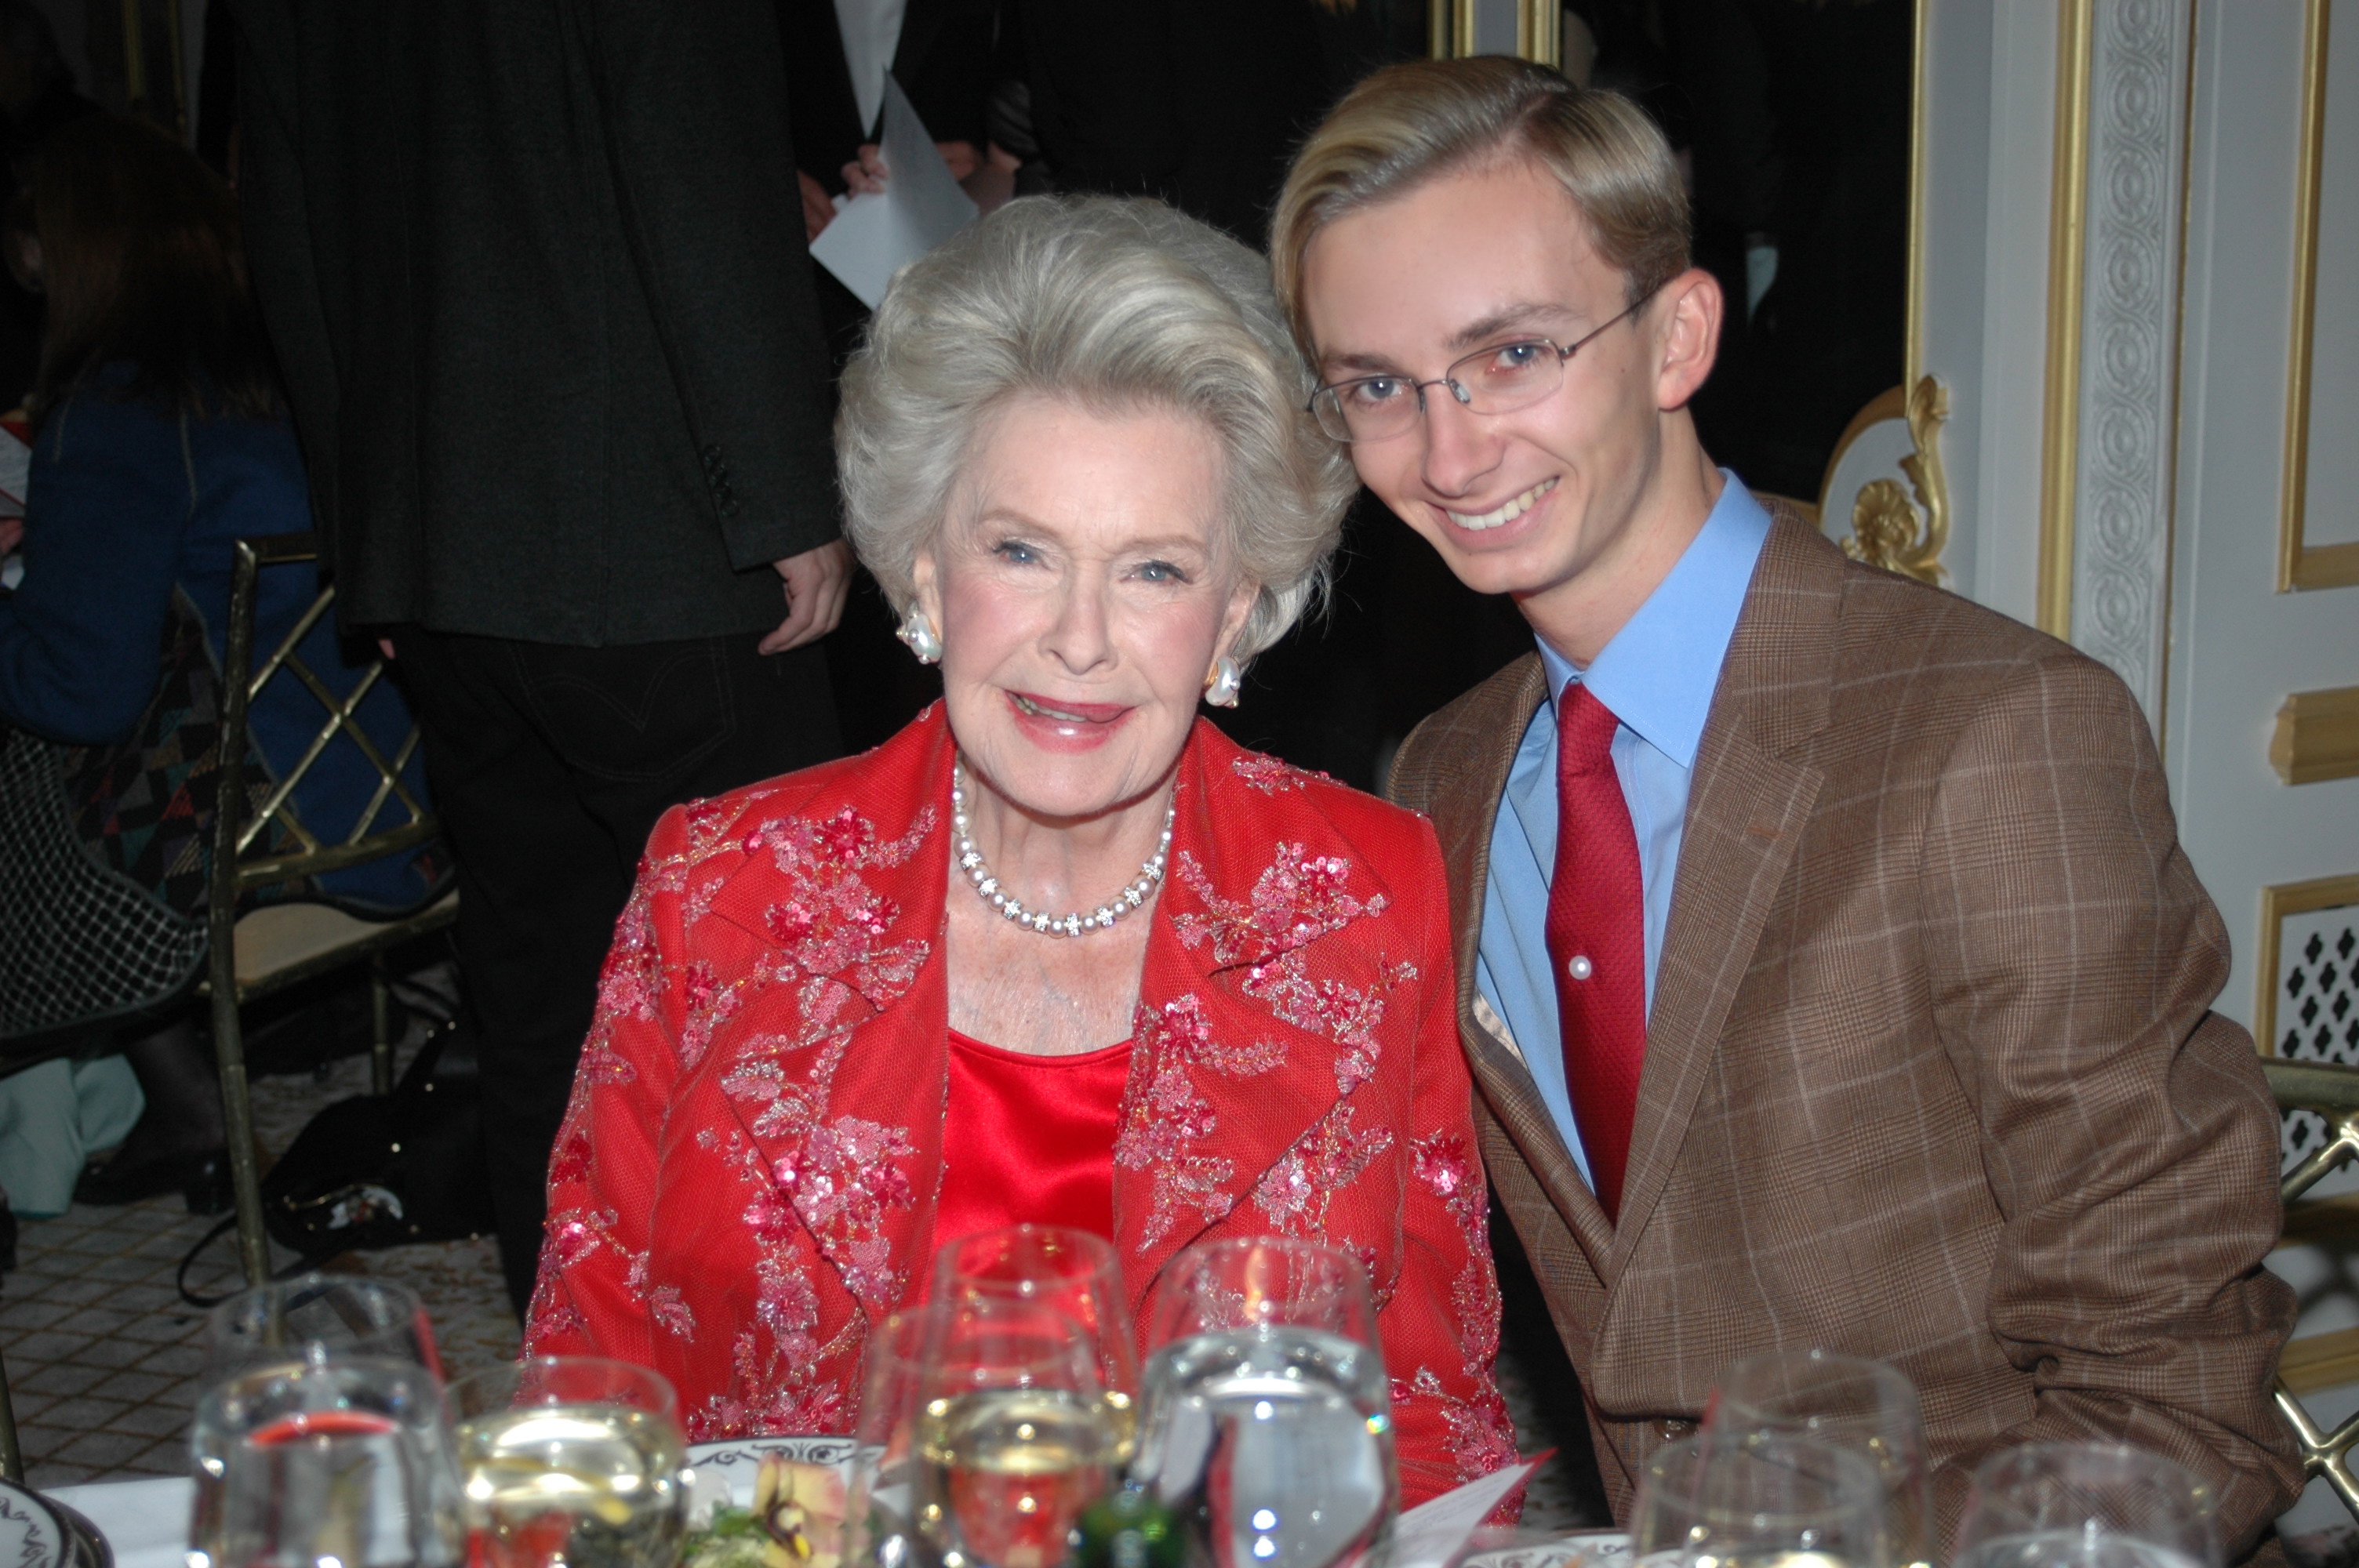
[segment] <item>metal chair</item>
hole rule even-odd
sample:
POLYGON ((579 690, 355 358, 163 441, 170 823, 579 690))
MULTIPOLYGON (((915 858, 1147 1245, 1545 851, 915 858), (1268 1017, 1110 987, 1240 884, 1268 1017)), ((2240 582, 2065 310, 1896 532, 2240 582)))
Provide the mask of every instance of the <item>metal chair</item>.
MULTIPOLYGON (((2301 1160, 2281 1183, 2282 1200, 2288 1206, 2332 1172, 2359 1158, 2359 1068, 2266 1057, 2263 1068, 2281 1108, 2311 1110, 2326 1118, 2332 1136, 2301 1160)), ((2352 1451, 2359 1443, 2359 1415, 2354 1415, 2330 1432, 2322 1432, 2281 1376, 2273 1396, 2279 1410, 2298 1437, 2307 1476, 2325 1478, 2354 1518, 2359 1518, 2359 1480, 2352 1469, 2352 1451)))
POLYGON ((209 895, 210 942, 207 977, 233 1181, 242 1269, 249 1283, 262 1284, 270 1273, 241 1022, 244 1004, 364 958, 372 962, 374 1085, 380 1094, 392 1089, 391 1003, 382 960, 387 950, 456 920, 456 891, 403 919, 371 923, 319 903, 273 903, 239 914, 240 899, 255 890, 349 868, 424 845, 439 834, 439 823, 402 783, 401 774, 421 741, 416 725, 389 760, 353 719, 385 669, 373 662, 349 696, 338 698, 299 655, 299 645, 333 605, 334 587, 322 587, 304 615, 257 666, 255 659, 259 576, 263 570, 317 561, 318 536, 308 533, 241 539, 236 544, 223 672, 223 724, 209 895), (244 775, 251 704, 272 680, 296 680, 322 703, 328 717, 306 751, 248 816, 244 775), (355 745, 378 774, 375 792, 344 842, 324 845, 305 828, 289 807, 297 786, 332 742, 355 745), (295 852, 272 849, 289 836, 301 847, 295 852), (404 820, 379 826, 393 806, 404 820))

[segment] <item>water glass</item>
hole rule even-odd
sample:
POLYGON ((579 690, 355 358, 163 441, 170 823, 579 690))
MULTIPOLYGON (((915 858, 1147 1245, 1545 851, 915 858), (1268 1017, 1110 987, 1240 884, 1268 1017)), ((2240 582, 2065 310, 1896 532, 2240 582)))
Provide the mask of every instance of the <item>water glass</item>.
POLYGON ((1881 1483, 1864 1457, 1850 1449, 1807 1437, 1765 1434, 1741 1446, 1712 1448, 1701 1437, 1658 1449, 1644 1467, 1631 1519, 1633 1557, 1656 1568, 1897 1568, 1886 1559, 1881 1483))
POLYGON ((1126 1463, 1134 1452, 1139 1368, 1136 1341, 1114 1248, 1103 1238, 1075 1228, 1025 1224, 956 1238, 938 1249, 932 1295, 936 1300, 986 1299, 1038 1303, 1052 1307, 1077 1325, 1096 1361, 1109 1422, 1116 1440, 1116 1460, 1126 1463))
POLYGON ((1255 1238, 1194 1247, 1173 1260, 1153 1297, 1136 1480, 1178 1515, 1196 1560, 1275 1568, 1330 1568, 1384 1558, 1399 1504, 1386 1377, 1368 1285, 1358 1260, 1337 1249, 1305 1241, 1255 1238))
POLYGON ((2041 1443, 2010 1449, 1986 1458, 1974 1476, 1953 1560, 1958 1568, 2219 1568, 2222 1554, 2213 1532, 2210 1490, 2190 1472, 2167 1458, 2119 1445, 2041 1443))
POLYGON ((681 1545, 693 1482, 673 1390, 666 1379, 647 1368, 593 1357, 540 1357, 470 1376, 452 1384, 445 1396, 464 1494, 470 1559, 479 1568, 672 1568, 681 1545))
POLYGON ((1854 1450, 1869 1462, 1883 1487, 1886 1541, 1884 1555, 1894 1563, 1928 1568, 1935 1549, 1930 1472, 1918 1392, 1905 1374, 1884 1363, 1816 1349, 1768 1353, 1736 1361, 1723 1372, 1712 1394, 1701 1434, 1707 1450, 1741 1445, 1767 1434, 1808 1436, 1854 1450))
POLYGON ((190 1568, 435 1568, 460 1561, 459 1483, 434 1375, 411 1361, 360 1357, 319 1364, 294 1362, 255 1368, 216 1383, 201 1395, 191 1425, 190 1443, 197 1487, 189 1559, 190 1568))
POLYGON ((350 1357, 408 1360, 440 1377, 441 1368, 429 1321, 419 1296, 400 1285, 366 1278, 314 1274, 246 1290, 216 1305, 208 1315, 205 1330, 209 1379, 219 1380, 260 1366, 350 1357))

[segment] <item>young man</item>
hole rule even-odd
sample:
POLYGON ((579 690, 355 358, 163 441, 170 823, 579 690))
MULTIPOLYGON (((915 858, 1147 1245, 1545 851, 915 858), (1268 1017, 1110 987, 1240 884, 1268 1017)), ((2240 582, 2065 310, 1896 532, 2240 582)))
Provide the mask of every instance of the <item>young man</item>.
POLYGON ((2226 934, 2180 848, 2148 727, 2120 682, 2074 650, 1957 597, 1850 562, 1797 514, 1760 503, 1703 453, 1686 404, 1710 373, 1723 306, 1712 276, 1689 265, 1684 192, 1661 135, 1630 103, 1514 60, 1397 66, 1356 88, 1301 150, 1277 209, 1272 249, 1281 291, 1321 385, 1313 407, 1372 489, 1473 588, 1516 598, 1538 647, 1425 722, 1398 754, 1393 794, 1433 816, 1453 879, 1462 1038, 1478 1084, 1484 1158, 1584 1387, 1604 1483, 1622 1511, 1646 1452, 1700 1420, 1719 1369, 1748 1353, 1815 1346, 1892 1361, 1921 1390, 1945 1537, 1982 1455, 2028 1440, 2118 1439, 2176 1457, 2214 1488, 2224 1546, 2240 1552, 2295 1495, 2302 1474, 2267 1390, 2294 1303, 2260 1263, 2278 1235, 2277 1119, 2246 1033, 2205 1010, 2227 974, 2226 934))

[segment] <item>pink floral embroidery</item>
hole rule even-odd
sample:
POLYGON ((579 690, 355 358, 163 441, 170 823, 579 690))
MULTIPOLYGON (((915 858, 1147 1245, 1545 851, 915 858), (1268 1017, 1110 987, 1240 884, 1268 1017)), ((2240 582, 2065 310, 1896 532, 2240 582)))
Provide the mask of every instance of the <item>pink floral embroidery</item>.
POLYGON ((1392 1131, 1380 1125, 1361 1132, 1353 1129, 1354 1107, 1342 1102, 1329 1111, 1265 1173, 1255 1191, 1255 1200, 1280 1233, 1311 1238, 1323 1232, 1332 1197, 1358 1177, 1395 1142, 1392 1131))
POLYGON ((1234 1172, 1228 1159, 1194 1152, 1194 1145, 1214 1133, 1218 1122, 1209 1103, 1197 1093, 1190 1070, 1204 1069, 1236 1077, 1256 1076, 1283 1064, 1284 1046, 1265 1041, 1240 1045, 1214 1041, 1201 999, 1188 993, 1156 1010, 1142 1003, 1135 1017, 1131 1077, 1114 1156, 1120 1169, 1152 1172, 1153 1195, 1144 1238, 1150 1244, 1164 1238, 1180 1223, 1182 1209, 1194 1208, 1208 1225, 1227 1215, 1236 1199, 1223 1188, 1234 1172))
POLYGON ((1449 1393, 1439 1377, 1430 1368, 1420 1367, 1411 1379, 1393 1379, 1392 1402, 1397 1410, 1418 1402, 1438 1403, 1448 1435, 1446 1443, 1462 1482, 1490 1475, 1518 1461, 1517 1448, 1512 1421, 1486 1370, 1476 1381, 1477 1394, 1471 1399, 1449 1393))
POLYGON ((1223 965, 1259 962, 1340 929, 1354 918, 1382 914, 1387 903, 1381 893, 1364 902, 1345 891, 1352 865, 1341 857, 1307 857, 1301 845, 1278 844, 1274 862, 1259 877, 1246 903, 1221 899, 1192 854, 1183 851, 1179 859, 1180 879, 1205 906, 1206 914, 1180 914, 1174 923, 1182 941, 1192 948, 1210 937, 1214 960, 1223 965))
POLYGON ((651 1317, 658 1326, 674 1336, 684 1341, 692 1341, 695 1334, 695 1319, 679 1286, 667 1283, 656 1286, 647 1293, 651 1317))
POLYGON ((1249 753, 1234 760, 1232 764, 1234 773, 1250 787, 1266 795, 1275 795, 1287 791, 1301 791, 1310 781, 1333 783, 1330 775, 1299 768, 1266 754, 1249 753))

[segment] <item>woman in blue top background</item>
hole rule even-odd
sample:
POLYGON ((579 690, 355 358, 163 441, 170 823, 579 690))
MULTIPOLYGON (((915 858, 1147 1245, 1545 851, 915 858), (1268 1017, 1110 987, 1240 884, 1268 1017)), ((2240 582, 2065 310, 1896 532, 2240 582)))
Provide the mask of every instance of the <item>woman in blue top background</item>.
MULTIPOLYGON (((230 189, 178 143, 136 122, 102 115, 60 130, 43 147, 34 183, 29 241, 20 235, 11 256, 49 295, 19 589, 0 604, 0 723, 70 747, 120 747, 140 731, 163 677, 168 634, 193 615, 216 668, 224 653, 234 539, 309 530, 313 525, 304 470, 247 285, 230 189)), ((113 1160, 84 1176, 74 1195, 86 1202, 125 1202, 182 1185, 195 1206, 219 1190, 221 1120, 213 1077, 184 1016, 125 1047, 148 1109, 113 1160)), ((316 839, 344 838, 375 795, 379 779, 355 746, 339 740, 298 784, 293 809, 316 839)), ((308 892, 368 914, 413 909, 438 891, 439 849, 333 873, 308 892)), ((250 716, 255 743, 266 772, 283 778, 328 720, 324 705, 284 677, 266 686, 250 716)), ((260 575, 256 657, 275 647, 310 606, 319 584, 309 569, 277 567, 260 575)), ((395 756, 412 722, 396 688, 380 680, 357 715, 383 754, 395 756)), ((342 660, 330 616, 303 638, 300 656, 333 692, 349 694, 364 672, 342 660)), ((16 1191, 0 1109, 0 1171, 19 1209, 41 1207, 16 1191)), ((422 766, 412 758, 404 784, 424 802, 422 766)), ((156 895, 186 903, 190 879, 156 895)), ((383 827, 408 819, 397 806, 383 827)))

